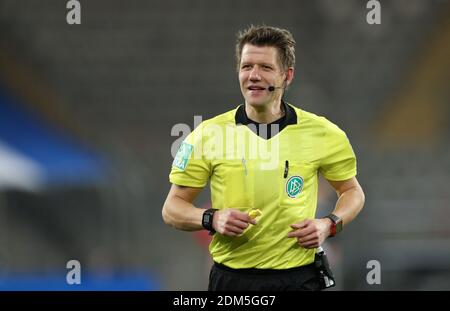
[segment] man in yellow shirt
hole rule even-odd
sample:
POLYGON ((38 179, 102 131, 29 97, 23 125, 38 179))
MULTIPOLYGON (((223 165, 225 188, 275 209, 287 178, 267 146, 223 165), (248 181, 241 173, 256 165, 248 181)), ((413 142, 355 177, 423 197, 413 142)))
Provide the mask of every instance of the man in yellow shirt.
POLYGON ((189 231, 207 229, 214 235, 209 248, 214 262, 209 279, 209 290, 317 290, 321 288, 314 263, 316 249, 330 236, 334 236, 357 216, 364 204, 364 194, 356 178, 356 159, 352 148, 344 132, 328 120, 290 105, 283 100, 283 94, 294 78, 295 52, 295 41, 289 31, 269 26, 251 26, 239 34, 236 47, 239 81, 245 104, 201 123, 183 142, 174 160, 170 177, 172 185, 162 211, 164 222, 178 229, 189 231), (318 173, 322 174, 337 192, 338 198, 334 211, 325 218, 315 219, 317 203, 318 173), (212 208, 205 211, 195 207, 192 203, 209 181, 211 186, 212 208))

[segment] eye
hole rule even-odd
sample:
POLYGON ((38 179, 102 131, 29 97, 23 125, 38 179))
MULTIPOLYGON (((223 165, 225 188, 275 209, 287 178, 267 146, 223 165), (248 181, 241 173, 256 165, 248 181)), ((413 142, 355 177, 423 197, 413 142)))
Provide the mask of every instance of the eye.
POLYGON ((250 69, 251 67, 251 65, 247 64, 243 64, 245 65, 241 65, 243 66, 240 68, 245 70, 246 69, 250 69))
POLYGON ((264 65, 262 66, 264 70, 271 70, 272 68, 272 67, 268 65, 264 65))

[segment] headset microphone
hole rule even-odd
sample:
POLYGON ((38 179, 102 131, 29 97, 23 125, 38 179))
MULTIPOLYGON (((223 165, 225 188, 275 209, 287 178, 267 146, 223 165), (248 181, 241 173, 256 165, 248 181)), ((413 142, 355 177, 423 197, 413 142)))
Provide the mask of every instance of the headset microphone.
POLYGON ((276 89, 279 89, 284 87, 280 87, 270 86, 266 89, 270 92, 272 92, 276 89))

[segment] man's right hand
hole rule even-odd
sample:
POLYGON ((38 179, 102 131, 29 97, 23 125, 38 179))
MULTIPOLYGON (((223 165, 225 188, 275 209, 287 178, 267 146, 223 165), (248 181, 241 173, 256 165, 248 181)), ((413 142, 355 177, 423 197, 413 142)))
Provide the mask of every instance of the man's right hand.
POLYGON ((256 225, 256 220, 251 218, 248 214, 237 209, 230 208, 216 211, 214 215, 213 222, 213 227, 215 231, 221 234, 226 236, 230 236, 234 237, 242 234, 247 227, 251 224, 256 225))

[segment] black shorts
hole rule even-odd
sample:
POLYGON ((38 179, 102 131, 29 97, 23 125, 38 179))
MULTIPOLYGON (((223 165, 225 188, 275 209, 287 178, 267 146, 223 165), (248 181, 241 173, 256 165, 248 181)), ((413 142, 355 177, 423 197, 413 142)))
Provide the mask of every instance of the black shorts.
POLYGON ((210 271, 208 291, 213 291, 316 291, 321 290, 318 274, 314 264, 283 270, 259 269, 233 269, 221 264, 214 263, 210 271))

